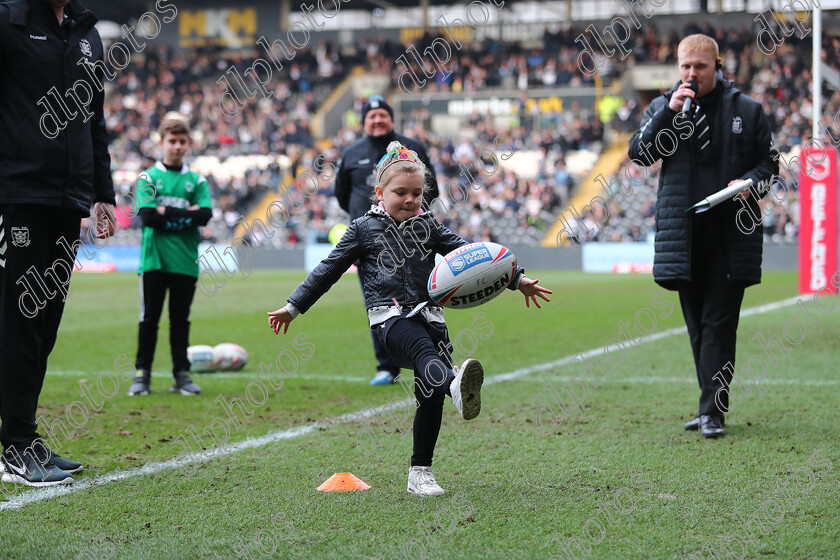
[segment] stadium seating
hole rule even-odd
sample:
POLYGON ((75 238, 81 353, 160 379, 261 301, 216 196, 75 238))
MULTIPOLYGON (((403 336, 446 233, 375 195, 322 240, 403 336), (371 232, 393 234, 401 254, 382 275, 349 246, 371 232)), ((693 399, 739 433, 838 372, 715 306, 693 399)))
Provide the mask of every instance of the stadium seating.
MULTIPOLYGON (((354 64, 362 64, 371 72, 398 73, 393 59, 407 47, 372 35, 354 52, 338 48, 329 73, 319 72, 310 48, 273 82, 273 97, 248 103, 234 118, 221 117, 218 107, 218 69, 233 65, 244 70, 252 61, 256 52, 233 52, 197 49, 173 53, 168 47, 152 44, 144 57, 138 57, 135 70, 119 76, 106 98, 107 121, 115 136, 111 147, 118 192, 129 193, 132 176, 152 163, 156 152, 154 131, 162 114, 172 109, 190 114, 194 132, 193 165, 208 177, 217 209, 205 236, 223 241, 234 235, 234 224, 263 198, 282 189, 281 176, 291 172, 288 154, 316 146, 309 129, 310 119, 354 64)), ((556 129, 531 130, 541 124, 524 119, 519 127, 498 131, 476 114, 462 136, 479 139, 465 148, 461 138, 436 136, 424 128, 427 119, 407 117, 402 133, 425 138, 442 186, 458 179, 458 168, 444 161, 464 148, 473 153, 493 147, 490 141, 497 133, 510 136, 516 144, 517 166, 506 171, 504 182, 486 178, 485 195, 472 191, 468 203, 444 219, 472 240, 491 236, 505 244, 541 240, 602 152, 604 127, 593 107, 586 109, 570 132, 559 114, 556 129), (473 207, 479 208, 482 221, 471 224, 469 218, 473 207)), ((755 47, 751 30, 719 31, 691 24, 683 32, 710 32, 718 39, 727 73, 772 114, 774 137, 781 151, 790 152, 810 137, 810 116, 794 102, 809 97, 810 42, 791 39, 767 57, 755 47)), ((544 34, 544 48, 538 52, 514 42, 464 46, 449 80, 429 84, 430 90, 473 91, 513 85, 530 89, 588 83, 574 65, 578 52, 573 38, 581 31, 573 27, 544 34)), ((658 179, 652 174, 646 188, 636 188, 631 197, 615 197, 607 234, 597 230, 587 241, 647 239, 654 227, 650 206, 658 179)), ((633 36, 634 49, 628 58, 613 63, 604 77, 605 85, 620 78, 624 69, 646 62, 674 63, 679 33, 651 34, 650 26, 633 36)), ((275 237, 274 245, 285 246, 307 238, 310 226, 323 231, 346 219, 326 193, 308 200, 283 234, 275 237)), ((796 180, 783 169, 780 179, 792 187, 793 195, 766 216, 767 241, 794 242, 797 233, 796 180)), ((624 138, 638 127, 641 110, 635 100, 620 100, 607 128, 624 138)), ((341 149, 355 140, 362 131, 355 122, 332 138, 319 139, 318 148, 334 164, 341 149)), ((840 61, 840 41, 827 36, 824 41, 828 61, 840 61)), ((136 218, 131 227, 118 235, 114 243, 133 244, 138 239, 136 218)), ((830 92, 825 97, 825 123, 832 121, 831 107, 839 106, 840 92, 830 92)), ((418 48, 431 43, 434 34, 420 38, 418 48)))

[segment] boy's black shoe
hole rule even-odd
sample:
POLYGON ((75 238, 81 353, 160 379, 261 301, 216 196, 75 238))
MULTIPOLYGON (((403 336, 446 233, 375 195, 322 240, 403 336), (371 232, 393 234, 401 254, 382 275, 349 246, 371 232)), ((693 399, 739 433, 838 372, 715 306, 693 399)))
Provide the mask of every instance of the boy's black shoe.
POLYGON ((129 396, 142 395, 148 395, 150 391, 150 371, 139 369, 129 390, 128 394, 129 396))
POLYGON ((2 477, 3 482, 17 483, 35 487, 48 486, 62 484, 71 484, 75 481, 70 473, 59 468, 53 463, 51 455, 41 450, 36 450, 34 458, 32 452, 16 453, 11 455, 4 453, 1 459, 4 470, 2 477))
POLYGON ((197 395, 201 393, 201 388, 192 381, 187 371, 180 371, 174 375, 174 381, 172 387, 170 388, 170 392, 178 392, 185 396, 197 395))

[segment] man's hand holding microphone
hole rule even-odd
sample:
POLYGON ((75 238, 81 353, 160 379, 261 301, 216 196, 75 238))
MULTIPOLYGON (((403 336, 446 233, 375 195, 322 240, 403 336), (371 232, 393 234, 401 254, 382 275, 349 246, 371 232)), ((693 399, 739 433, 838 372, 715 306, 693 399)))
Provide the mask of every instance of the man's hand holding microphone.
POLYGON ((674 112, 682 112, 687 119, 688 117, 688 113, 693 99, 696 95, 698 90, 698 83, 694 80, 690 80, 690 81, 682 83, 679 87, 672 95, 670 99, 669 106, 674 112))

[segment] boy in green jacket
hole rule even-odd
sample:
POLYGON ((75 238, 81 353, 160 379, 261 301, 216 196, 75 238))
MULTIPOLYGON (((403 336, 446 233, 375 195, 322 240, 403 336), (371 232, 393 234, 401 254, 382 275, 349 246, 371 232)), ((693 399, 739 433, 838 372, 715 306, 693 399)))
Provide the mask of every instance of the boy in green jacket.
POLYGON ((174 382, 169 392, 179 392, 184 395, 197 395, 202 391, 189 377, 190 364, 187 358, 187 348, 189 344, 189 315, 198 276, 198 245, 200 241, 199 227, 206 225, 212 216, 211 197, 206 179, 186 166, 182 161, 191 143, 190 132, 186 119, 178 113, 168 113, 159 127, 164 158, 140 175, 139 190, 148 191, 153 187, 154 196, 138 198, 139 214, 143 225, 140 268, 141 320, 139 324, 138 349, 135 365, 137 374, 129 391, 129 396, 149 394, 150 390, 150 375, 157 339, 158 324, 167 290, 169 294, 170 340, 174 382))

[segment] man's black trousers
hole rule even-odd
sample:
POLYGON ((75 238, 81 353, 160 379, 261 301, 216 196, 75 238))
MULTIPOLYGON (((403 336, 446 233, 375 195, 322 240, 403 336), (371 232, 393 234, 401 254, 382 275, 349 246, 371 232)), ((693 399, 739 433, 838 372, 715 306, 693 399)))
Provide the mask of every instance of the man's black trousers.
POLYGON ((694 281, 682 283, 678 289, 682 309, 693 354, 698 382, 701 391, 698 415, 722 415, 728 411, 729 403, 728 396, 735 365, 736 339, 740 310, 745 288, 743 284, 729 281, 714 264, 707 261, 694 281))
MULTIPOLYGON (((400 367, 393 361, 384 344, 380 341, 378 336, 375 331, 371 331, 374 351, 377 362, 377 371, 388 371, 395 375, 395 376, 399 374, 400 367)), ((358 275, 364 297, 364 285, 362 272, 359 271, 358 275)))
POLYGON ((191 276, 164 272, 158 270, 145 272, 140 275, 140 288, 141 304, 138 343, 138 351, 135 364, 137 370, 151 371, 157 340, 158 325, 167 291, 169 291, 170 346, 173 367, 172 373, 190 370, 190 364, 187 358, 187 348, 189 344, 189 314, 196 287, 196 278, 191 276))
POLYGON ((20 454, 38 438, 36 418, 37 406, 47 367, 48 358, 54 346, 64 307, 80 231, 80 213, 66 209, 32 205, 0 205, 0 420, 0 442, 7 451, 12 445, 20 454))

